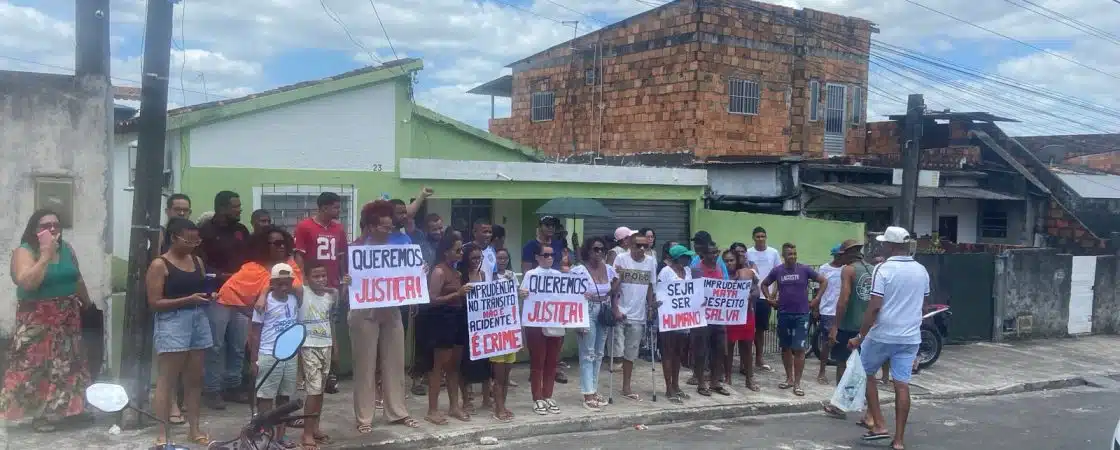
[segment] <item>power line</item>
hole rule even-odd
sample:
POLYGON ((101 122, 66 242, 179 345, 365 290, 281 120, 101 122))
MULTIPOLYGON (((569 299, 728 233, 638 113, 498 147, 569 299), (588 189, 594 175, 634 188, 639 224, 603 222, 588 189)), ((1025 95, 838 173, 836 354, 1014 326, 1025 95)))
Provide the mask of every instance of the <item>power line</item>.
POLYGON ((370 5, 373 9, 375 16, 384 34, 388 44, 394 56, 394 59, 400 59, 392 43, 391 39, 387 30, 379 15, 376 5, 373 0, 369 0, 370 5))
POLYGON ((587 18, 604 26, 608 25, 607 23, 600 20, 588 14, 579 11, 564 5, 556 1, 552 0, 545 0, 550 3, 555 5, 561 8, 582 16, 587 18))
POLYGON ((366 53, 372 61, 375 61, 380 64, 385 63, 371 51, 356 39, 347 27, 332 9, 326 4, 325 0, 320 0, 319 2, 323 10, 331 20, 335 22, 342 30, 353 44, 366 53))
POLYGON ((1032 12, 1041 16, 1063 24, 1069 27, 1101 39, 1120 45, 1120 37, 1061 13, 1045 7, 1029 0, 1019 0, 1028 5, 1035 7, 1036 9, 1029 8, 1012 0, 1004 0, 1013 5, 1032 12))
MULTIPOLYGON (((67 72, 74 72, 74 68, 31 60, 4 55, 0 55, 0 59, 4 59, 22 63, 51 68, 67 72)), ((172 87, 168 89, 206 95, 213 95, 222 99, 229 99, 230 97, 221 96, 216 94, 210 94, 200 91, 188 89, 174 88, 172 87)), ((123 77, 111 76, 110 79, 130 83, 137 85, 143 84, 139 81, 123 77)))
POLYGON ((1106 72, 1062 55, 1026 42, 977 24, 968 21, 924 5, 913 0, 903 0, 909 3, 918 6, 929 11, 982 30, 1015 42, 1033 49, 1082 67, 1112 78, 1120 80, 1120 76, 1106 72))

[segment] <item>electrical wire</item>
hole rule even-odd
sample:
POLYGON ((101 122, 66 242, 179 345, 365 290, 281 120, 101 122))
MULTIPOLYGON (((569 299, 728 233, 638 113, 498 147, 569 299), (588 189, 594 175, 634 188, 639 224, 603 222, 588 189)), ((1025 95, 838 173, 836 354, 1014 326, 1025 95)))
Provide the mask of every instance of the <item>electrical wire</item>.
MULTIPOLYGON (((21 63, 56 69, 66 72, 74 72, 75 68, 52 64, 21 58, 4 55, 0 55, 0 59, 4 59, 21 63)), ((137 85, 143 84, 139 81, 127 78, 116 76, 110 76, 109 79, 131 83, 137 85)), ((187 92, 207 95, 206 92, 188 89, 169 87, 169 89, 177 91, 181 90, 187 92)), ((208 94, 223 99, 230 99, 230 97, 226 97, 215 94, 208 94)))
POLYGON ((385 63, 371 51, 356 39, 347 27, 332 9, 326 4, 325 0, 320 0, 319 2, 323 10, 331 20, 335 22, 342 30, 353 44, 365 52, 370 59, 380 64, 384 64, 385 63))
POLYGON ((394 59, 400 59, 397 53, 387 30, 379 15, 375 2, 373 0, 369 0, 369 2, 374 11, 375 17, 379 24, 383 32, 389 46, 394 56, 394 59))
POLYGON ((1018 0, 1025 4, 1035 7, 1036 9, 1029 8, 1012 0, 1005 0, 1006 2, 1018 7, 1063 24, 1071 28, 1120 46, 1120 37, 1066 15, 1043 6, 1029 0, 1018 0))

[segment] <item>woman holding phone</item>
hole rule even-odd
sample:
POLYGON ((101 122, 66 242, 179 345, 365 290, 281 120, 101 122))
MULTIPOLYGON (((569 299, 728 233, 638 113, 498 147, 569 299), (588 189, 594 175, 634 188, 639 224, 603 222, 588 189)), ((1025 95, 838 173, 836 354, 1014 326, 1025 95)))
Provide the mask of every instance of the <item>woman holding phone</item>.
MULTIPOLYGON (((155 312, 154 349, 157 355, 158 375, 153 403, 154 413, 167 424, 172 410, 173 391, 181 378, 184 390, 184 408, 189 428, 188 440, 200 445, 209 445, 209 438, 199 430, 199 419, 205 351, 214 344, 209 322, 203 307, 211 301, 213 294, 208 287, 205 269, 201 259, 193 255, 200 242, 198 227, 188 219, 174 218, 168 222, 166 233, 171 237, 167 251, 152 262, 146 274, 147 300, 150 308, 155 312)), ((167 428, 161 425, 157 445, 167 443, 167 428)))
POLYGON ((0 416, 12 422, 31 416, 33 429, 40 432, 54 431, 57 420, 82 414, 84 410, 84 391, 91 381, 86 355, 81 342, 81 327, 80 310, 91 305, 73 248, 62 237, 59 215, 49 210, 39 210, 32 214, 22 235, 20 245, 12 254, 10 275, 17 286, 17 327, 11 338, 8 350, 8 366, 0 393, 0 416))

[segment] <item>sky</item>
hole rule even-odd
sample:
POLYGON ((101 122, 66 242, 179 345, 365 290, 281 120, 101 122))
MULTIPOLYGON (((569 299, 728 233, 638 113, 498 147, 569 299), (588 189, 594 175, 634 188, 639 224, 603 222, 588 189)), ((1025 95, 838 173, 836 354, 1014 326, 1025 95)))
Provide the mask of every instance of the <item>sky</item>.
MULTIPOLYGON (((571 38, 660 5, 662 0, 180 0, 175 11, 169 100, 174 107, 240 96, 288 84, 325 77, 384 61, 413 56, 425 60, 415 91, 416 102, 485 130, 490 113, 490 97, 467 94, 466 90, 510 72, 505 65, 571 38)), ((986 111, 1022 122, 1003 126, 1014 135, 1120 133, 1120 25, 1120 2, 1101 0, 773 0, 778 4, 860 17, 876 23, 880 30, 872 47, 868 120, 875 121, 905 111, 905 99, 909 93, 922 93, 931 110, 986 111)), ((74 0, 0 0, 0 70, 71 73, 74 63, 74 0)), ((143 49, 145 0, 112 0, 111 24, 114 85, 138 85, 143 49)), ((498 99, 498 117, 509 115, 509 100, 498 99)))

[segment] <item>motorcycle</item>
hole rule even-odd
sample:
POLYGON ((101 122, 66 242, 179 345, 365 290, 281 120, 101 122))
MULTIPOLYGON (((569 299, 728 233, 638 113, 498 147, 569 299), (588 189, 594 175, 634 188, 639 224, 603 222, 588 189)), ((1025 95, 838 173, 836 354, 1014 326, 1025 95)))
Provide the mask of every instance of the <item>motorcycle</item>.
MULTIPOLYGON (((273 439, 272 430, 278 425, 316 416, 314 415, 290 416, 296 411, 303 408, 303 400, 295 399, 262 414, 254 414, 246 426, 242 429, 239 437, 228 441, 220 442, 211 442, 207 448, 211 450, 284 450, 284 447, 273 439)), ((151 414, 131 405, 126 389, 122 385, 107 383, 95 383, 86 389, 86 399, 94 407, 104 412, 115 413, 127 409, 131 409, 167 426, 166 422, 151 414)), ((282 331, 277 337, 273 350, 274 363, 260 379, 260 383, 255 387, 254 394, 280 362, 288 361, 295 358, 303 344, 306 336, 306 327, 302 324, 295 324, 282 331)), ((173 444, 169 433, 167 444, 155 444, 148 450, 189 450, 189 447, 173 444)))
MULTIPOLYGON (((931 304, 924 307, 923 321, 920 330, 922 340, 917 354, 918 372, 931 366, 939 359, 944 346, 944 342, 948 337, 948 318, 953 314, 949 305, 939 304, 931 304)), ((822 342, 827 345, 827 330, 820 329, 818 319, 814 316, 810 321, 809 332, 811 347, 809 352, 813 358, 819 358, 822 342)), ((835 365, 836 361, 829 360, 829 365, 835 365)))

